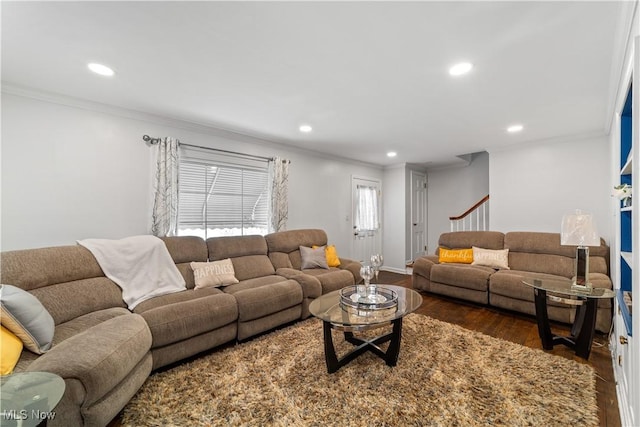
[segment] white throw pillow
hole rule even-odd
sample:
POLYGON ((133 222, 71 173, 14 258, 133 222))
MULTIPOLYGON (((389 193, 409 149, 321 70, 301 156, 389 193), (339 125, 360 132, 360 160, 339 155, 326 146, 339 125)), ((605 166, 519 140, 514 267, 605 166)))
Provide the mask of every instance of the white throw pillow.
POLYGON ((473 253, 473 260, 472 265, 488 266, 497 269, 503 269, 507 270, 510 269, 508 265, 508 249, 494 250, 472 247, 473 253))
POLYGON ((195 289, 224 286, 239 283, 238 279, 236 278, 234 268, 231 259, 228 258, 223 260, 210 262, 191 262, 190 264, 194 272, 195 285, 195 289))

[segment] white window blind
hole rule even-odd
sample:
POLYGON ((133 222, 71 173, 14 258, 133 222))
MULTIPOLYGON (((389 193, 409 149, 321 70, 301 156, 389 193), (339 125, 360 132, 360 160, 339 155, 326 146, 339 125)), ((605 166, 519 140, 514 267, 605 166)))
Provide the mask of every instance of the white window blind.
POLYGON ((215 151, 182 145, 180 149, 178 235, 197 235, 204 238, 233 235, 268 234, 268 181, 269 177, 267 160, 221 153, 215 151))
POLYGON ((356 227, 356 231, 375 231, 379 229, 378 206, 378 190, 374 187, 358 185, 356 194, 357 198, 356 213, 356 219, 355 223, 356 227))

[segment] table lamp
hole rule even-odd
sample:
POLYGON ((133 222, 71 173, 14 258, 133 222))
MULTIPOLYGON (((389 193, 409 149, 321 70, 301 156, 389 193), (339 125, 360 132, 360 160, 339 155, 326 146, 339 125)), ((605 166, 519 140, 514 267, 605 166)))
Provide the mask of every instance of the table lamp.
POLYGON ((580 291, 591 292, 592 286, 588 279, 589 265, 589 246, 600 246, 600 238, 595 223, 591 214, 576 210, 575 213, 564 215, 562 220, 561 233, 561 245, 576 245, 575 274, 572 289, 580 291))

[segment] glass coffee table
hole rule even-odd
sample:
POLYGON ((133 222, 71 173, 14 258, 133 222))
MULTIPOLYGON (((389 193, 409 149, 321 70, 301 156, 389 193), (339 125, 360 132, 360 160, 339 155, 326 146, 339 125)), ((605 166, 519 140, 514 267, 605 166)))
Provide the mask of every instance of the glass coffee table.
POLYGON ((556 344, 563 344, 575 350, 577 356, 585 359, 589 358, 595 330, 597 311, 597 303, 599 299, 614 298, 614 293, 611 289, 593 288, 589 291, 585 291, 572 289, 572 280, 566 280, 528 277, 522 282, 534 289, 536 314, 539 335, 544 349, 551 350, 556 344), (569 336, 558 336, 551 332, 547 310, 547 298, 570 305, 574 305, 578 307, 569 336))
POLYGON ((345 296, 350 287, 323 295, 312 301, 309 307, 311 314, 323 321, 323 327, 325 358, 328 372, 333 373, 365 352, 369 351, 383 359, 388 366, 396 366, 400 348, 403 317, 419 308, 422 303, 422 296, 412 289, 393 285, 377 285, 382 293, 394 296, 390 303, 372 304, 358 304, 358 299, 354 296, 351 304, 345 296), (344 332, 345 340, 356 347, 350 352, 338 360, 332 337, 332 329, 344 332), (379 328, 386 325, 392 325, 391 332, 369 339, 355 336, 353 332, 361 332, 379 328), (386 342, 390 342, 385 352, 380 345, 386 342))

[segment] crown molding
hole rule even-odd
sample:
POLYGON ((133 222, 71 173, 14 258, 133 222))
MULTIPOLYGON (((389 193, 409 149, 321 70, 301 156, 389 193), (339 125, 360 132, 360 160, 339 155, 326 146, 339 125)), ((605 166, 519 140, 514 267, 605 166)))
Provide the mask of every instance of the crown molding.
POLYGON ((57 93, 45 91, 23 86, 2 82, 1 93, 7 94, 89 111, 112 115, 123 118, 146 122, 168 127, 172 127, 206 135, 229 139, 264 147, 266 145, 278 149, 340 162, 382 170, 385 166, 378 164, 370 163, 329 154, 295 146, 290 143, 274 140, 264 136, 247 133, 191 121, 139 111, 69 96, 57 93))
POLYGON ((2 93, 19 96, 70 107, 108 114, 130 119, 149 122, 160 125, 174 127, 191 131, 236 139, 242 139, 246 142, 263 143, 279 143, 262 135, 251 134, 247 132, 241 132, 207 124, 135 110, 66 95, 37 89, 5 82, 2 82, 2 93), (248 138, 253 141, 245 140, 248 138))
POLYGON ((599 139, 603 139, 603 141, 608 141, 608 135, 603 131, 591 131, 578 134, 567 135, 529 141, 524 141, 519 143, 504 145, 499 147, 495 147, 486 150, 489 154, 499 152, 509 151, 527 148, 532 146, 551 145, 555 145, 572 142, 599 139))

